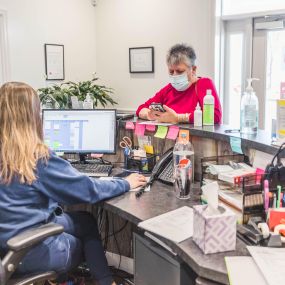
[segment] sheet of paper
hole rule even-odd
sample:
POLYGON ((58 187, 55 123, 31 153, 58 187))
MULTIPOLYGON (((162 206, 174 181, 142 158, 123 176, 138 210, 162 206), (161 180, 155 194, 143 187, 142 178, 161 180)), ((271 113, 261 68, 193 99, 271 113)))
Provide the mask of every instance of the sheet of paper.
POLYGON ((134 130, 135 128, 134 123, 131 121, 127 121, 125 127, 127 129, 134 130))
POLYGON ((230 285, 252 284, 253 285, 268 285, 257 265, 252 257, 246 256, 235 256, 233 257, 225 257, 226 266, 227 268, 230 285))
POLYGON ((179 132, 179 127, 177 126, 170 126, 168 131, 167 136, 166 138, 174 140, 176 139, 179 132))
POLYGON ((144 125, 153 125, 157 126, 155 125, 167 126, 174 125, 170 123, 160 123, 156 121, 142 121, 144 122, 139 122, 139 124, 144 125))
POLYGON ((241 138, 235 137, 230 137, 230 143, 232 151, 240 154, 244 154, 243 153, 241 146, 241 138))
POLYGON ((166 136, 168 129, 168 127, 164 126, 158 126, 157 129, 157 131, 154 136, 158 138, 160 138, 164 139, 166 136))
MULTIPOLYGON (((266 280, 269 285, 277 285, 285 283, 284 273, 285 261, 285 248, 273 248, 263 247, 247 246, 247 248, 266 280)), ((254 283, 257 284, 259 283, 254 283)))
POLYGON ((138 226, 146 230, 163 237, 178 243, 183 241, 193 236, 193 209, 189 207, 185 206, 166 213, 139 223, 138 226))
POLYGON ((156 130, 156 126, 154 125, 152 125, 146 124, 146 130, 149 131, 154 132, 156 130))
POLYGON ((145 125, 142 125, 138 123, 136 123, 135 128, 135 134, 138 136, 144 136, 145 130, 145 125))

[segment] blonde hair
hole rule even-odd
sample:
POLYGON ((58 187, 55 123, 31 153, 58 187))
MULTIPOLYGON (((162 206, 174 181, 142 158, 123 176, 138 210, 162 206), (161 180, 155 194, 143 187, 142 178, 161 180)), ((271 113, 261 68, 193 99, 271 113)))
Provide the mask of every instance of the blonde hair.
POLYGON ((43 132, 40 111, 40 101, 38 95, 34 89, 25 83, 15 82, 7 82, 0 89, 0 175, 1 183, 9 184, 15 176, 22 183, 32 184, 36 179, 36 165, 38 160, 42 158, 47 160, 49 156, 49 152, 48 148, 43 141, 43 132))

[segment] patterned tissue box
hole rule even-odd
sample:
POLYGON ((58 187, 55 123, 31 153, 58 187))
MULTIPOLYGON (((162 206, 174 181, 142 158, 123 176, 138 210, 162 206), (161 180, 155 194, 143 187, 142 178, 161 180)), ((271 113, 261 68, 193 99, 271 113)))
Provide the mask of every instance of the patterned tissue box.
POLYGON ((219 210, 221 209, 222 213, 217 215, 209 216, 204 213, 208 205, 198 205, 193 207, 194 211, 193 239, 202 251, 206 254, 228 251, 235 250, 236 244, 236 215, 228 209, 219 206, 219 210))

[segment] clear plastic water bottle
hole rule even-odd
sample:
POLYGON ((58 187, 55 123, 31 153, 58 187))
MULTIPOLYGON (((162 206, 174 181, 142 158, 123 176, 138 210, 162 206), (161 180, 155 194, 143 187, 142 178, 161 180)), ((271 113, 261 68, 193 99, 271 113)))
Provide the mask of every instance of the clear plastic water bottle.
POLYGON ((173 150, 174 173, 175 183, 175 189, 177 198, 184 199, 188 199, 190 196, 190 192, 192 188, 193 174, 194 150, 192 145, 187 139, 187 135, 182 132, 176 143, 173 150))
POLYGON ((83 103, 83 109, 93 109, 93 101, 91 97, 91 94, 89 93, 87 93, 86 98, 83 103))

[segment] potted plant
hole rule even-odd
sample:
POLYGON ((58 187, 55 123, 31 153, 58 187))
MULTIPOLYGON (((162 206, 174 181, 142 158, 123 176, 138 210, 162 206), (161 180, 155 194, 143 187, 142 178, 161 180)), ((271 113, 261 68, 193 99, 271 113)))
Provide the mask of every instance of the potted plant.
POLYGON ((92 99, 94 103, 94 107, 97 107, 100 103, 104 108, 109 102, 112 106, 118 103, 112 99, 111 94, 113 94, 113 89, 102 85, 95 84, 95 81, 99 78, 93 78, 92 80, 84 81, 76 83, 71 81, 63 83, 60 85, 54 85, 50 87, 42 88, 38 90, 41 102, 44 105, 51 108, 71 108, 71 97, 75 95, 78 99, 78 101, 84 101, 88 93, 92 99))

